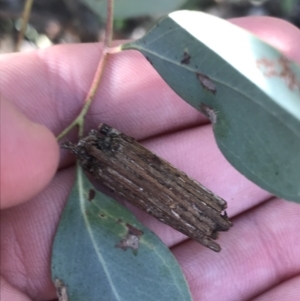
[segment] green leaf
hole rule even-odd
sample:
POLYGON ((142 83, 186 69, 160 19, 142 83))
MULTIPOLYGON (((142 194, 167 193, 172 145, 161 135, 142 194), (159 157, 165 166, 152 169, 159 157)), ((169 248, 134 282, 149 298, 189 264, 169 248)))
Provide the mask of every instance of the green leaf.
POLYGON ((277 50, 250 33, 224 20, 200 12, 186 11, 178 11, 171 14, 160 22, 147 34, 139 40, 122 45, 122 49, 135 49, 141 52, 150 62, 174 91, 190 104, 207 115, 212 121, 216 140, 220 149, 224 155, 233 166, 251 180, 263 188, 281 197, 300 202, 300 101, 300 67, 286 58, 277 50))
MULTIPOLYGON (((116 18, 123 19, 135 17, 145 16, 158 14, 160 15, 164 15, 179 8, 181 6, 187 1, 185 0, 150 0, 115 0, 114 9, 114 17, 116 18)), ((103 19, 106 19, 107 0, 79 0, 88 6, 93 12, 103 19)))
POLYGON ((295 9, 297 12, 297 7, 299 4, 298 0, 287 0, 283 1, 280 1, 281 10, 282 10, 285 15, 285 17, 293 15, 294 12, 295 14, 295 9))
POLYGON ((156 235, 139 223, 132 213, 112 199, 101 193, 96 191, 84 174, 81 167, 77 167, 77 179, 63 213, 54 242, 52 258, 52 278, 61 300, 76 301, 122 300, 127 301, 165 300, 167 295, 169 300, 191 300, 190 295, 186 281, 177 262, 169 250, 156 235))

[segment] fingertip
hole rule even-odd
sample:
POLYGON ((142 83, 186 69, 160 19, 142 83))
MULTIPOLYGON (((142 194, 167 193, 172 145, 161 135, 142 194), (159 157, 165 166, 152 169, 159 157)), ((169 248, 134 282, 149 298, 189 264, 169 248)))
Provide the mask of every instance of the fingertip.
POLYGON ((230 19, 230 22, 247 30, 252 32, 259 37, 274 47, 281 51, 287 56, 291 59, 295 60, 296 62, 300 62, 300 54, 298 46, 300 43, 300 30, 295 26, 287 21, 277 18, 273 17, 259 16, 249 16, 251 17, 246 17, 230 19))
POLYGON ((55 173, 59 162, 59 148, 54 136, 45 126, 31 122, 11 103, 5 100, 1 100, 1 164, 0 168, 1 172, 0 176, 1 196, 0 208, 5 208, 13 206, 29 200, 43 190, 51 180, 55 173))
POLYGON ((23 293, 19 291, 15 288, 3 277, 1 277, 0 280, 0 287, 1 297, 1 301, 8 301, 12 300, 17 301, 30 301, 29 297, 28 297, 23 293))

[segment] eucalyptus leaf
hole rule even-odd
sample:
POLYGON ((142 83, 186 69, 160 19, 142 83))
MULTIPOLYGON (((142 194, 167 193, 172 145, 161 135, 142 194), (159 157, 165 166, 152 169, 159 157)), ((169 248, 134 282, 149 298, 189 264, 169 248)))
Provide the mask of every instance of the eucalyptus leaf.
MULTIPOLYGON (((154 15, 164 15, 179 8, 181 6, 187 1, 185 0, 150 0, 114 0, 114 17, 118 19, 123 19, 135 17, 154 15)), ((85 4, 97 15, 102 19, 106 19, 107 0, 79 0, 85 4)))
POLYGON ((168 299, 182 301, 191 299, 187 283, 177 262, 169 250, 156 235, 139 223, 132 213, 115 201, 100 192, 96 191, 84 174, 81 167, 77 167, 77 178, 63 213, 54 242, 52 257, 52 278, 57 290, 60 300, 67 301, 112 301, 116 300, 133 301, 164 300, 168 299))
POLYGON ((213 124, 213 129, 218 146, 224 155, 233 166, 248 178, 260 186, 276 195, 300 203, 300 66, 285 57, 277 50, 250 33, 226 21, 204 13, 189 11, 178 11, 171 14, 158 23, 154 28, 141 39, 123 45, 122 49, 136 49, 144 55, 174 91, 178 93, 184 100, 209 117, 213 124))

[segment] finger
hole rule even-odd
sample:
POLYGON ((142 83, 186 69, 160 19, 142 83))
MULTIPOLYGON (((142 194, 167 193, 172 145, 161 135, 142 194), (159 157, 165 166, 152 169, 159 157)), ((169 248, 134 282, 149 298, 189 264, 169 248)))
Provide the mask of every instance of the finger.
MULTIPOLYGON (((175 166, 227 201, 228 205, 227 212, 230 218, 255 206, 271 197, 271 194, 267 192, 248 180, 230 165, 226 159, 221 154, 216 144, 210 125, 197 127, 174 133, 164 135, 143 141, 143 145, 175 166)), ((170 227, 165 226, 161 223, 140 210, 128 204, 127 205, 146 226, 159 235, 164 242, 170 247, 187 238, 170 227)), ((220 235, 226 236, 226 233, 220 235)))
MULTIPOLYGON (((59 219, 60 214, 67 199, 74 181, 74 169, 61 169, 47 188, 38 197, 20 206, 5 211, 1 220, 1 228, 3 232, 1 252, 3 260, 2 270, 7 279, 17 287, 29 287, 28 295, 32 296, 34 291, 40 292, 39 299, 53 298, 54 290, 50 280, 49 268, 51 245, 59 219), (12 250, 19 250, 22 245, 22 255, 12 254, 12 250), (8 273, 13 266, 14 273, 8 273), (31 280, 30 286, 26 281, 31 280), (19 277, 24 274, 28 277, 19 277)), ((228 163, 218 152, 210 127, 198 127, 177 133, 164 136, 146 141, 145 145, 158 154, 166 157, 171 163, 185 171, 217 193, 226 198, 228 196, 230 215, 236 214, 248 207, 266 198, 267 193, 253 184, 242 176, 233 168, 228 163), (178 155, 189 153, 189 160, 185 160, 186 156, 178 155)), ((133 209, 139 219, 147 226, 159 235, 162 240, 169 246, 173 245, 186 239, 182 234, 159 222, 145 213, 137 212, 137 209, 133 209)), ((220 236, 225 237, 229 233, 225 233, 220 236)))
POLYGON ((37 124, 30 121, 9 102, 2 98, 1 103, 1 169, 0 187, 1 185, 1 208, 13 206, 29 199, 44 189, 51 179, 56 171, 59 157, 58 146, 54 136, 46 127, 37 124))
MULTIPOLYGON (((6 60, 2 64, 2 93, 17 104, 27 115, 32 120, 44 124, 57 136, 77 116, 81 109, 94 75, 96 66, 100 58, 102 46, 101 44, 92 44, 90 45, 63 45, 28 54, 25 63, 23 55, 6 56, 6 60), (33 102, 29 104, 24 102, 22 95, 33 102), (15 81, 19 83, 17 93, 13 86, 15 81), (28 86, 28 78, 31 78, 31 84, 28 86), (26 72, 26 81, 22 76, 26 72), (16 68, 23 72, 15 72, 16 68)), ((185 127, 206 120, 200 113, 180 99, 167 85, 141 54, 135 51, 127 51, 110 57, 105 69, 103 79, 98 90, 93 104, 86 118, 86 128, 97 127, 100 122, 105 122, 139 139, 174 129, 185 127)))
POLYGON ((300 222, 299 218, 300 210, 299 205, 281 200, 273 199, 247 212, 233 220, 234 226, 226 235, 221 236, 220 240, 223 250, 218 254, 213 253, 196 243, 191 241, 178 246, 173 249, 174 254, 181 265, 189 283, 195 300, 220 300, 220 294, 223 300, 248 300, 266 291, 285 280, 300 274, 300 247, 299 232, 300 222))
MULTIPOLYGON (((73 116, 77 114, 82 105, 81 96, 84 97, 87 89, 88 84, 87 75, 94 73, 94 68, 91 72, 91 62, 95 63, 98 59, 94 59, 99 53, 98 45, 79 45, 74 48, 73 47, 59 47, 52 49, 57 52, 56 55, 51 56, 49 51, 46 55, 44 52, 39 53, 39 57, 35 64, 42 68, 38 69, 36 65, 34 70, 38 73, 34 78, 34 87, 41 87, 41 93, 34 91, 27 87, 28 93, 32 93, 31 96, 36 97, 38 96, 41 103, 35 101, 33 104, 29 104, 31 107, 31 111, 24 107, 23 106, 24 111, 30 112, 36 109, 41 114, 42 118, 36 114, 31 114, 31 118, 39 118, 40 122, 43 122, 53 130, 54 128, 58 132, 68 120, 73 118, 73 116), (85 62, 86 70, 84 66, 78 66, 78 62, 82 60, 82 56, 86 54, 87 50, 94 58, 87 56, 85 62), (43 83, 45 75, 42 74, 46 70, 50 71, 47 78, 47 84, 43 83), (70 70, 74 71, 70 79, 68 75, 70 70), (59 80, 55 80, 55 74, 59 76, 59 80), (52 104, 55 108, 55 113, 52 112, 52 104), (49 118, 48 111, 50 114, 54 119, 49 118), (52 87, 51 91, 48 90, 48 86, 52 87), (49 102, 46 102, 47 99, 53 99, 49 102), (69 66, 70 60, 73 66, 69 66), (83 76, 79 78, 79 74, 83 74, 83 76), (79 52, 73 51, 76 48, 79 52), (63 88, 68 87, 67 90, 63 88)), ((143 67, 145 63, 144 59, 135 61, 135 63, 128 61, 128 54, 124 53, 121 58, 118 54, 119 61, 111 60, 108 65, 109 69, 112 74, 108 73, 108 75, 113 77, 113 80, 107 88, 102 88, 102 94, 97 97, 89 116, 90 120, 90 125, 96 124, 99 116, 105 118, 111 109, 111 121, 115 120, 113 114, 119 111, 123 114, 114 116, 119 122, 127 118, 123 119, 123 115, 130 114, 133 109, 136 109, 136 99, 131 99, 129 91, 125 98, 121 100, 116 98, 121 96, 121 92, 116 95, 110 89, 122 81, 128 82, 128 77, 126 77, 128 70, 122 71, 122 77, 119 73, 121 65, 125 69, 136 68, 136 64, 140 63, 139 68, 143 67), (114 101, 114 105, 110 106, 110 101, 114 101), (118 109, 118 105, 122 107, 122 109, 118 109), (103 114, 101 111, 105 109, 103 114), (112 99, 107 99, 112 96, 112 99), (132 103, 130 104, 130 98, 132 103)), ((35 221, 36 229, 41 229, 38 225, 51 223, 54 228, 58 222, 58 216, 62 207, 63 203, 66 199, 72 183, 67 184, 67 186, 63 186, 63 181, 57 183, 54 179, 56 185, 51 187, 55 192, 55 196, 53 199, 50 192, 45 196, 49 197, 56 201, 51 202, 45 199, 43 203, 44 207, 40 209, 43 214, 48 214, 51 218, 56 217, 56 219, 46 219, 48 222, 44 223, 45 216, 38 221, 35 221), (49 209, 49 203, 57 206, 56 210, 49 209)), ((49 248, 47 237, 52 239, 55 230, 53 229, 52 231, 46 232, 41 231, 43 237, 42 246, 46 248, 41 250, 41 257, 35 266, 38 268, 43 267, 50 259, 45 257, 43 252, 49 248)), ((144 130, 139 132, 139 129, 132 129, 132 124, 127 126, 124 122, 123 126, 124 132, 127 128, 127 134, 135 135, 134 133, 141 133, 136 137, 143 138, 157 132, 167 130, 162 123, 157 128, 154 123, 154 130, 150 129, 147 135, 144 130)), ((162 107, 157 101, 153 102, 149 101, 149 95, 143 94, 144 92, 139 90, 133 85, 135 87, 133 91, 139 92, 138 97, 142 99, 139 106, 143 107, 144 104, 149 105, 148 110, 155 110, 156 106, 162 107)), ((17 229, 22 229, 22 223, 25 223, 25 216, 28 220, 32 215, 34 207, 31 207, 32 201, 23 205, 29 208, 20 225, 17 229)), ((142 108, 141 115, 137 114, 136 117, 143 127, 144 127, 143 119, 147 119, 147 115, 142 108)), ((182 115, 186 119, 192 115, 181 112, 177 113, 172 111, 175 117, 180 119, 182 115)), ((39 273, 27 277, 34 282, 39 282, 39 273)), ((28 71, 29 76, 31 75, 28 66, 32 63, 27 61, 23 70, 24 73, 28 71)), ((10 63, 11 63, 14 68, 19 68, 21 64, 21 60, 17 65, 17 60, 15 55, 15 61, 16 65, 13 65, 14 62, 10 59, 10 63)), ((24 253, 35 263, 36 256, 31 256, 29 251, 24 253)), ((174 122, 173 118, 169 112, 166 116, 168 122, 174 122)), ((159 90, 163 95, 164 102, 167 99, 165 90, 161 89, 159 90)), ((250 193, 248 197, 250 200, 251 189, 245 188, 244 194, 250 193)), ((237 202, 239 198, 245 198, 245 195, 241 194, 236 196, 237 202)), ((154 75, 157 79, 157 75, 146 74, 150 81, 154 75)), ((44 287, 42 285, 38 287, 40 294, 44 287)), ((132 51, 132 59, 138 58, 132 51)), ((6 79, 13 78, 11 72, 6 79)), ((12 219, 14 215, 13 210, 9 218, 12 219)), ((13 77, 17 80, 21 80, 21 77, 13 77)), ((110 119, 104 121, 111 124, 110 119)), ((22 89, 27 89, 21 83, 22 89)), ((11 245, 16 244, 11 239, 11 245)), ((136 74, 144 73, 139 70, 136 74)), ((36 249, 41 249, 41 244, 36 249)), ((187 124, 184 120, 183 126, 187 124)), ((15 103, 19 103, 17 98, 15 103)), ((21 230, 19 230, 19 235, 21 235, 21 230)), ((147 89, 149 90, 153 92, 153 89, 147 89)), ((10 70, 6 69, 9 74, 10 70)), ((199 136, 199 140, 203 139, 199 136)), ((240 192, 244 192, 242 188, 240 192)), ((42 200, 44 196, 40 196, 42 200)), ((18 216, 22 216, 20 212, 18 216)), ((36 245, 37 241, 32 245, 36 245)), ((153 119, 151 122, 156 122, 153 119)), ((275 27, 274 32, 277 31, 275 27)), ((185 110, 181 107, 182 111, 185 110)), ((115 91, 118 89, 112 89, 115 91)), ((27 232, 29 233, 29 228, 27 232)), ((14 249, 13 247, 9 249, 14 249)))
POLYGON ((297 276, 292 278, 272 288, 258 297, 257 297, 251 300, 254 301, 270 301, 268 300, 277 301, 287 300, 292 301, 299 301, 300 291, 300 275, 297 276))
MULTIPOLYGON (((167 154, 167 158, 171 160, 173 164, 178 165, 185 171, 191 170, 192 175, 199 180, 206 181, 206 185, 213 190, 218 190, 222 196, 229 196, 231 214, 236 214, 238 210, 244 210, 245 203, 252 204, 264 196, 264 192, 258 188, 256 188, 248 181, 239 177, 238 173, 221 157, 211 150, 210 141, 214 141, 212 135, 208 138, 204 138, 209 135, 204 131, 209 131, 208 125, 206 128, 199 128, 191 129, 191 135, 187 131, 180 136, 180 133, 171 135, 171 136, 178 135, 177 139, 171 140, 167 136, 165 142, 158 140, 157 141, 151 140, 148 146, 153 149, 155 148, 159 152, 167 154), (192 152, 188 160, 182 160, 182 157, 177 160, 177 151, 181 153, 189 153, 194 146, 196 150, 200 150, 201 168, 197 168, 197 156, 192 152), (185 138, 191 137, 192 141, 199 141, 199 139, 194 139, 195 135, 204 143, 200 148, 198 143, 191 145, 191 149, 174 147, 174 141, 180 141, 182 146, 191 144, 185 138), (216 175, 218 169, 214 167, 214 164, 221 167, 224 173, 216 175), (190 165, 189 160, 194 163, 190 165)), ((29 256, 23 259, 28 265, 28 279, 39 279, 39 281, 45 280, 45 271, 41 268, 41 264, 48 261, 50 245, 41 237, 53 237, 59 214, 71 188, 73 178, 67 173, 62 174, 60 172, 57 179, 49 186, 49 191, 45 190, 45 194, 40 195, 41 199, 24 204, 19 210, 18 214, 14 215, 12 209, 10 214, 5 214, 6 218, 13 223, 8 225, 8 229, 13 229, 17 232, 13 234, 1 225, 1 227, 10 238, 14 238, 10 243, 11 247, 8 249, 19 249, 11 246, 17 241, 28 247, 27 249, 23 247, 23 254, 29 256), (43 241, 43 248, 38 243, 39 239, 43 241), (65 178, 70 178, 72 181, 64 182, 65 178), (56 201, 49 203, 49 199, 56 201), (33 260, 36 264, 32 265, 33 260), (37 270, 33 269, 35 265, 37 270), (22 238, 26 239, 26 243, 22 238)), ((152 222, 157 224, 155 231, 162 237, 165 242, 170 243, 178 242, 183 237, 173 230, 173 241, 171 241, 170 231, 150 218, 148 216, 144 221, 147 226, 152 222)), ((12 256, 11 251, 6 253, 2 252, 4 260, 8 265, 12 256)), ((222 239, 227 237, 228 233, 221 234, 222 239)), ((22 275, 21 271, 14 270, 22 275)), ((7 245, 9 240, 5 239, 7 245)), ((224 246, 222 240, 220 245, 224 246)), ((15 281, 18 278, 14 276, 15 281)))
POLYGON ((3 277, 1 277, 0 282, 0 300, 5 301, 12 301, 10 300, 17 301, 31 301, 26 295, 19 291, 15 288, 11 286, 11 284, 6 281, 3 277))
POLYGON ((300 44, 300 33, 299 28, 284 20, 271 17, 245 17, 243 18, 239 18, 231 19, 230 21, 235 24, 255 33, 256 35, 284 53, 285 55, 299 63, 300 63, 300 53, 299 48, 295 46, 300 44), (276 33, 273 31, 276 30, 276 33))
MULTIPOLYGON (((90 86, 101 51, 101 45, 97 44, 89 45, 66 45, 54 47, 41 51, 27 54, 24 62, 24 55, 16 55, 4 56, 1 66, 2 70, 2 85, 3 95, 12 100, 33 120, 44 124, 57 135, 74 119, 82 107, 84 99, 90 86), (24 95, 33 102, 29 104, 24 101, 24 95), (14 83, 18 83, 18 93, 13 88, 14 83), (26 80, 23 79, 26 73, 26 80)), ((111 125, 138 139, 143 139, 154 135, 203 123, 205 119, 194 109, 180 99, 160 78, 148 62, 137 51, 127 51, 110 57, 102 81, 87 119, 87 127, 95 127, 101 122, 106 122, 111 125)), ((300 33, 291 25, 285 25, 285 31, 278 30, 282 25, 282 21, 263 17, 259 23, 255 17, 252 21, 258 25, 249 26, 250 18, 234 20, 241 26, 249 27, 255 34, 262 35, 268 41, 274 36, 283 41, 282 46, 289 42, 288 54, 297 54, 300 37, 300 33), (263 27, 268 34, 263 35, 263 27)))
MULTIPOLYGON (((23 288, 28 287, 28 295, 32 296, 35 291, 39 292, 39 299, 54 298, 54 289, 50 279, 50 254, 51 246, 61 212, 74 182, 74 171, 71 167, 60 171, 49 185, 38 197, 20 206, 5 211, 1 220, 1 229, 3 229, 1 253, 3 260, 2 270, 7 279, 17 287, 23 288), (12 250, 19 250, 22 245, 22 256, 12 253, 12 250), (13 266, 14 273, 8 273, 13 266)), ((192 176, 229 201, 229 215, 235 215, 248 208, 257 204, 266 198, 268 194, 240 175, 218 152, 210 128, 206 126, 193 128, 176 134, 171 134, 144 142, 146 146, 160 155, 164 155, 173 164, 192 176), (189 160, 185 160, 186 156, 178 155, 189 153, 189 160)), ((148 227, 158 234, 169 247, 186 239, 182 234, 159 222, 148 215, 137 210, 133 209, 139 219, 148 227)), ((227 233, 222 233, 220 238, 226 238, 233 228, 227 233)), ((223 241, 219 242, 223 247, 223 241)))
POLYGON ((70 168, 59 171, 51 183, 37 196, 27 202, 15 207, 7 209, 1 211, 1 217, 0 221, 1 231, 0 249, 1 255, 1 273, 11 285, 34 300, 53 300, 56 296, 55 289, 51 279, 51 253, 53 240, 60 216, 73 184, 75 175, 74 168, 70 168))

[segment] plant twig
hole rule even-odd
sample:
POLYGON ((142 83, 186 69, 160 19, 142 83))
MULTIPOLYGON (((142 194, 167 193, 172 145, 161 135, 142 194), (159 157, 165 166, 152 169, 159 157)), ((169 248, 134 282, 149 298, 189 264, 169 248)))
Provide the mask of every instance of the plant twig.
POLYGON ((63 137, 71 131, 75 126, 79 126, 79 137, 82 137, 84 128, 84 119, 87 112, 90 106, 95 95, 101 79, 102 77, 103 72, 107 57, 107 52, 105 47, 104 45, 101 58, 98 64, 98 66, 92 83, 89 91, 85 99, 84 104, 84 105, 81 111, 74 121, 67 127, 58 135, 57 140, 61 139, 63 137))
POLYGON ((24 38, 25 31, 26 31, 29 19, 31 12, 32 7, 34 0, 26 0, 24 8, 22 17, 21 28, 19 33, 18 38, 15 49, 16 52, 19 52, 21 47, 22 42, 24 38))
POLYGON ((57 136, 57 141, 63 137, 71 131, 75 126, 79 126, 79 138, 81 138, 83 134, 84 128, 84 119, 97 91, 99 84, 103 74, 108 55, 111 52, 109 47, 111 43, 113 32, 113 0, 107 0, 107 15, 106 28, 104 42, 101 59, 100 60, 92 83, 89 91, 85 99, 83 108, 79 114, 73 122, 67 127, 57 136))
POLYGON ((111 45, 112 38, 113 34, 113 22, 114 4, 114 0, 108 0, 107 3, 107 16, 105 34, 104 44, 106 47, 110 47, 111 45))

